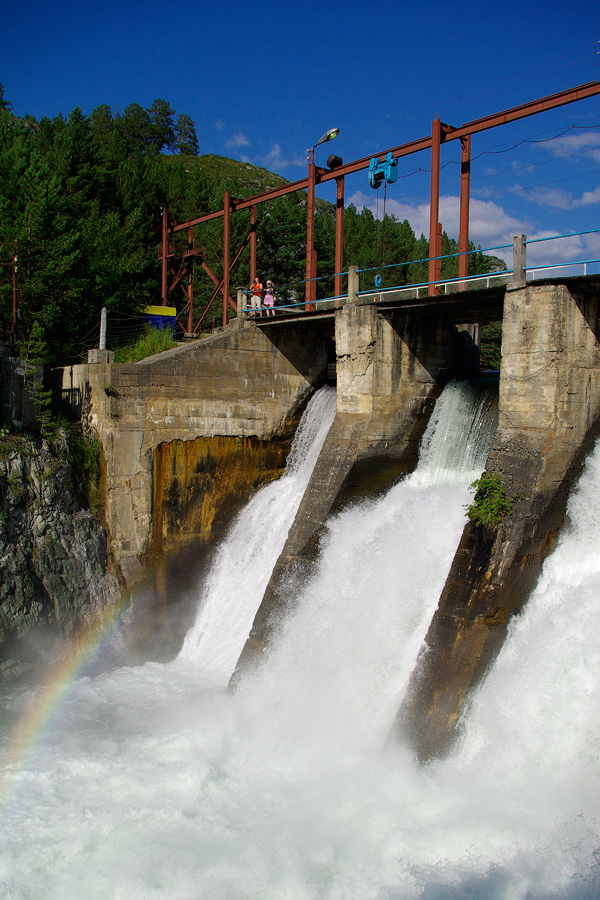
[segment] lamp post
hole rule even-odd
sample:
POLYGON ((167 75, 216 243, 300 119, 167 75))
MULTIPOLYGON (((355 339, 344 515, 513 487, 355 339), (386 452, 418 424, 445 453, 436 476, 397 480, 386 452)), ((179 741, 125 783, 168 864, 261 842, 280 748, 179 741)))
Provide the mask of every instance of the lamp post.
POLYGON ((314 215, 316 172, 314 157, 315 147, 334 139, 339 133, 339 128, 331 128, 307 151, 309 155, 308 184, 307 215, 306 266, 305 303, 305 310, 315 309, 316 289, 316 252, 314 248, 314 215))

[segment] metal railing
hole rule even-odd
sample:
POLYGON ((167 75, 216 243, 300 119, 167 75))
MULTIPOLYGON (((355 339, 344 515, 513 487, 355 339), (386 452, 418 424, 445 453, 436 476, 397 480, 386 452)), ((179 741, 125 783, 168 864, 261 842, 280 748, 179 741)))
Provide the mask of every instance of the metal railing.
MULTIPOLYGON (((583 267, 582 275, 597 274, 588 270, 597 265, 600 273, 600 257, 558 263, 550 262, 533 266, 526 266, 526 248, 532 244, 570 239, 600 233, 600 229, 551 236, 529 240, 523 235, 515 235, 513 243, 469 251, 467 255, 482 254, 513 249, 513 268, 500 269, 486 273, 381 287, 375 287, 356 291, 356 296, 367 302, 380 303, 384 300, 418 299, 433 286, 446 295, 456 291, 512 283, 521 284, 534 280, 542 273, 583 267)), ((311 312, 337 308, 347 302, 348 294, 334 295, 315 300, 313 310, 307 310, 304 295, 306 281, 299 281, 279 286, 280 290, 285 289, 302 296, 301 300, 277 304, 275 312, 311 312)), ((356 274, 380 273, 386 270, 429 263, 429 258, 425 258, 355 270, 356 274)), ((347 279, 350 270, 314 278, 315 283, 329 280, 339 275, 347 279)), ((454 253, 433 258, 440 261, 455 258, 463 254, 454 253)), ((254 312, 244 301, 241 313, 247 317, 254 312)), ((239 289, 244 296, 249 296, 250 291, 239 289)))

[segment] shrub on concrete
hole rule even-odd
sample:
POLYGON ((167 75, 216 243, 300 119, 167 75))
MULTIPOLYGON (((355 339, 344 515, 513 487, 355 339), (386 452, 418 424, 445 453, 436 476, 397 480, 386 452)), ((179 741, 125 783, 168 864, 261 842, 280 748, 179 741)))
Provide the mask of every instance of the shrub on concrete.
POLYGON ((467 515, 474 524, 489 530, 497 528, 504 516, 513 514, 513 500, 507 497, 500 476, 496 473, 484 472, 481 477, 470 486, 477 489, 473 501, 467 509, 467 515))

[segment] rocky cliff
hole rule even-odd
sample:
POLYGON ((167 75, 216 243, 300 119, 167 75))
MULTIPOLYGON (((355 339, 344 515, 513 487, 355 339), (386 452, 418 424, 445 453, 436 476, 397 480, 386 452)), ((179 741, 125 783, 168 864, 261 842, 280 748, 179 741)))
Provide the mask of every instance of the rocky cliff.
POLYGON ((108 569, 107 538, 102 526, 82 500, 77 488, 80 475, 72 469, 67 438, 63 435, 49 440, 37 441, 4 434, 0 441, 0 681, 12 680, 43 665, 57 662, 86 638, 86 632, 121 602, 121 591, 118 580, 108 569))

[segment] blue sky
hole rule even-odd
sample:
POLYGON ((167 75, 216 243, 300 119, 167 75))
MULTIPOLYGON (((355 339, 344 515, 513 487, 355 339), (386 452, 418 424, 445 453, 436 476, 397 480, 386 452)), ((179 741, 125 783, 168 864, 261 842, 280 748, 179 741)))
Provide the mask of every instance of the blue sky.
MULTIPOLYGON (((122 111, 132 101, 148 107, 157 96, 195 120, 201 153, 214 153, 252 162, 295 180, 306 173, 306 149, 334 124, 341 129, 336 142, 316 149, 317 163, 334 151, 347 162, 431 133, 431 121, 436 115, 453 126, 580 84, 600 79, 600 6, 596 0, 491 3, 487 2, 373 3, 253 2, 106 2, 102 5, 34 0, 25 6, 14 3, 4 10, 0 79, 16 115, 66 115, 78 105, 87 115, 102 102, 122 111)), ((474 136, 470 238, 485 248, 509 242, 518 231, 531 238, 582 231, 600 227, 600 96, 474 136)), ((428 231, 429 153, 421 153, 401 160, 398 181, 387 188, 386 211, 409 220, 417 233, 428 231)), ((459 142, 442 147, 440 220, 450 236, 458 237, 459 142)), ((600 234, 530 247, 530 260, 600 258, 600 234)), ((383 191, 371 191, 364 171, 346 179, 346 199, 383 213, 383 191)), ((331 182, 319 189, 319 196, 333 201, 336 189, 331 182)))

